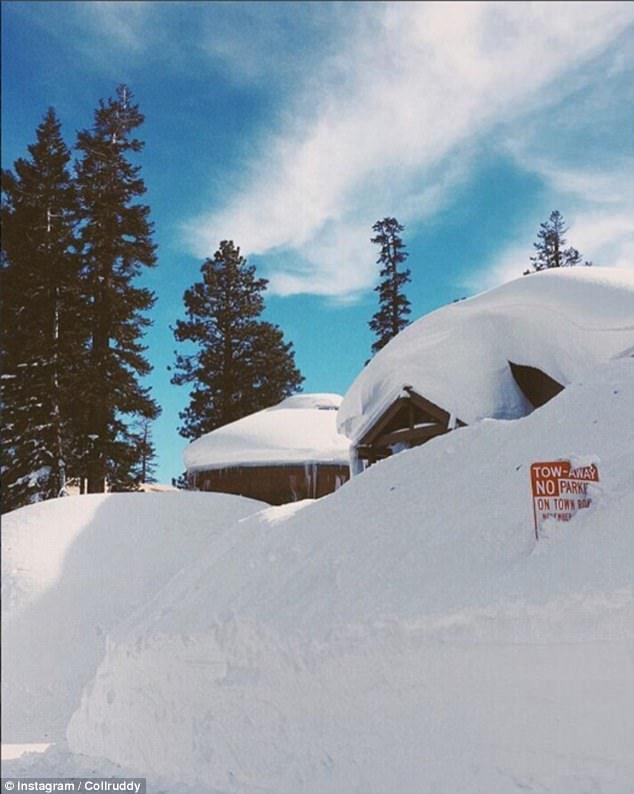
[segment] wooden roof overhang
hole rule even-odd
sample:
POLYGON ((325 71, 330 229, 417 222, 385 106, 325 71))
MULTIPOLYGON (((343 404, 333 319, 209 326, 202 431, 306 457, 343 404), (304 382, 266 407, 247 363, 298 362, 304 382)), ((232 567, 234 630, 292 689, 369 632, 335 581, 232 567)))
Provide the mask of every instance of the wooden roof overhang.
MULTIPOLYGON (((416 392, 411 386, 405 386, 401 395, 391 404, 371 427, 366 431, 357 444, 357 457, 371 462, 389 456, 392 452, 392 446, 403 442, 409 446, 416 446, 450 430, 451 415, 447 411, 416 392)), ((454 426, 463 426, 466 424, 458 419, 454 426)))
POLYGON ((517 384, 525 396, 534 408, 540 407, 550 400, 564 389, 563 385, 541 370, 532 366, 522 365, 509 361, 509 365, 514 379, 517 384))

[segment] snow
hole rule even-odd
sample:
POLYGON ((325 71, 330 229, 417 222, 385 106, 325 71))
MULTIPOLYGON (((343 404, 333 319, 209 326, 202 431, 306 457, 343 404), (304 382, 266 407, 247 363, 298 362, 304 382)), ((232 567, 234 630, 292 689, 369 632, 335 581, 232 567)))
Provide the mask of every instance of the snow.
MULTIPOLYGON (((134 775, 147 778, 152 794, 517 794, 528 791, 562 794, 631 794, 634 775, 634 361, 630 327, 631 290, 620 275, 586 269, 572 279, 556 273, 546 299, 536 302, 542 287, 512 287, 526 291, 516 304, 487 292, 492 311, 472 311, 481 328, 497 327, 516 310, 518 329, 527 329, 531 317, 556 316, 557 349, 520 363, 561 366, 568 387, 542 408, 518 419, 485 418, 375 464, 328 497, 271 508, 238 497, 201 493, 156 493, 68 498, 34 505, 3 517, 4 741, 55 746, 3 763, 4 776, 134 775), (535 541, 529 473, 532 462, 560 459, 598 467, 600 481, 592 490, 592 504, 564 524, 548 520, 535 541), (587 298, 588 307, 581 323, 578 309, 587 298)), ((527 352, 533 343, 510 333, 499 337, 500 357, 516 342, 527 352)), ((263 412, 281 418, 315 408, 283 407, 263 412)), ((543 273, 524 282, 543 284, 543 273)))
POLYGON ((147 775, 158 791, 299 794, 381 793, 508 794, 522 791, 629 793, 634 776, 634 601, 633 596, 634 360, 622 357, 586 374, 544 407, 517 421, 485 420, 385 460, 322 500, 258 512, 221 534, 150 601, 112 629, 104 659, 69 724, 67 763, 83 754, 147 775), (565 524, 549 524, 540 542, 534 539, 529 478, 531 462, 561 458, 598 461, 601 483, 593 504, 565 524))
POLYGON ((44 744, 3 744, 1 752, 3 761, 13 760, 21 757, 28 753, 42 753, 52 746, 49 742, 44 744))
POLYGON ((145 493, 158 492, 173 492, 177 490, 174 486, 166 484, 156 483, 142 483, 139 490, 145 493))
POLYGON ((73 496, 31 505, 2 516, 2 610, 3 644, 2 708, 4 742, 44 743, 63 737, 66 724, 104 653, 106 635, 129 614, 152 598, 182 567, 195 559, 224 529, 263 506, 261 502, 229 495, 179 492, 168 493, 73 496))
POLYGON ((341 395, 327 394, 301 394, 287 398, 279 404, 250 415, 213 431, 196 440, 185 449, 184 462, 188 471, 199 469, 216 469, 239 466, 327 463, 348 465, 349 460, 349 441, 337 431, 336 422, 337 409, 342 400, 341 395))
POLYGON ((507 362, 539 368, 563 385, 567 385, 595 367, 634 345, 634 271, 591 267, 547 270, 521 278, 469 299, 443 307, 423 317, 405 329, 378 353, 362 371, 346 394, 338 414, 338 429, 354 442, 358 441, 408 385, 468 425, 483 418, 516 418, 526 415, 532 408, 513 379, 507 362))

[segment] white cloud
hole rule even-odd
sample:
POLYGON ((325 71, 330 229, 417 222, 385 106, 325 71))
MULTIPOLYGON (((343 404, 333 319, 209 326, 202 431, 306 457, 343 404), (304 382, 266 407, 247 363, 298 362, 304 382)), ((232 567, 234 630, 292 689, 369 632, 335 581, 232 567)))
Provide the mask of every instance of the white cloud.
POLYGON ((120 80, 122 70, 128 62, 144 59, 152 48, 159 48, 164 41, 162 27, 156 15, 157 4, 151 0, 140 1, 136 0, 91 0, 91 2, 29 2, 12 4, 11 12, 16 13, 55 38, 61 51, 73 48, 82 58, 81 69, 95 69, 120 80))
POLYGON ((599 265, 628 268, 634 268, 634 208, 617 214, 606 212, 594 212, 590 211, 577 215, 574 224, 570 226, 569 235, 576 247, 583 251, 585 257, 599 265))
POLYGON ((226 2, 200 5, 195 9, 199 14, 199 47, 213 62, 224 67, 225 76, 238 83, 262 84, 296 79, 297 74, 309 72, 312 63, 324 58, 324 52, 329 50, 329 32, 335 28, 342 36, 348 25, 353 24, 359 9, 351 4, 344 15, 337 3, 297 3, 252 1, 248 2, 226 2))
POLYGON ((101 39, 118 48, 136 51, 144 50, 149 45, 148 22, 152 6, 152 2, 144 2, 119 0, 115 3, 110 0, 94 0, 89 3, 77 3, 76 8, 77 13, 82 17, 85 24, 91 28, 101 39))
MULTIPOLYGON (((604 266, 634 269, 634 207, 625 206, 617 212, 602 207, 587 209, 579 209, 564 218, 569 223, 566 240, 581 252, 584 260, 592 261, 595 266, 604 266)), ((463 280, 462 286, 474 293, 493 287, 520 276, 530 266, 529 257, 534 251, 532 243, 536 241, 539 224, 548 219, 534 217, 531 224, 526 223, 526 233, 506 246, 488 267, 474 272, 463 280)))
MULTIPOLYGON (((553 152, 553 159, 544 158, 543 154, 531 155, 531 147, 525 142, 519 158, 524 169, 536 173, 549 188, 554 202, 552 208, 566 207, 565 219, 567 226, 566 241, 581 252, 583 258, 599 266, 634 268, 634 194, 633 183, 634 163, 631 158, 617 156, 610 168, 598 171, 590 167, 565 168, 560 164, 558 151, 553 152)), ((509 244, 487 268, 472 274, 464 280, 464 286, 475 291, 487 289, 519 276, 529 265, 529 257, 534 251, 532 243, 536 241, 539 224, 548 219, 535 216, 527 220, 523 235, 509 244)))
MULTIPOLYGON (((518 124, 548 103, 562 99, 568 89, 561 77, 603 51, 634 17, 632 5, 615 3, 397 3, 365 4, 354 35, 348 29, 338 52, 325 59, 311 79, 297 85, 309 93, 291 105, 285 127, 265 139, 248 171, 246 186, 229 198, 226 206, 189 221, 185 229, 195 255, 205 256, 226 236, 240 241, 244 253, 297 252, 298 267, 272 274, 271 289, 280 293, 306 292, 343 296, 370 286, 375 275, 367 240, 369 227, 377 217, 395 213, 403 223, 415 224, 430 211, 426 201, 419 202, 422 186, 440 203, 468 168, 467 152, 482 138, 489 138, 501 124, 518 124)), ((608 181, 601 189, 609 194, 608 181)))
POLYGON ((376 256, 369 241, 368 229, 366 225, 343 224, 332 222, 324 224, 321 233, 303 246, 301 252, 294 251, 295 263, 277 268, 270 276, 270 288, 272 292, 282 295, 290 295, 305 291, 306 282, 311 283, 311 292, 352 300, 371 283, 374 277, 373 261, 376 256))
POLYGON ((634 164, 633 160, 621 159, 616 170, 596 173, 591 170, 570 172, 553 167, 544 178, 550 179, 555 190, 570 195, 576 211, 569 225, 568 239, 583 253, 584 257, 602 265, 634 268, 634 189, 633 184, 634 164))

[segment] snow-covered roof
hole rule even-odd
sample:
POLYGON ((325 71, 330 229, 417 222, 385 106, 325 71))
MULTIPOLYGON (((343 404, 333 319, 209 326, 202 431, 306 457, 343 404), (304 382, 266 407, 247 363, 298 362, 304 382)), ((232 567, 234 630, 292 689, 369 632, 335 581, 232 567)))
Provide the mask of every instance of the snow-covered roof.
POLYGON ((532 408, 513 379, 508 362, 538 368, 563 385, 567 385, 598 364, 634 346, 634 270, 579 267, 562 270, 550 270, 523 277, 469 299, 443 307, 423 317, 408 327, 380 351, 362 371, 346 394, 338 413, 338 428, 354 442, 358 441, 407 386, 467 423, 484 418, 515 418, 529 413, 532 408))
POLYGON ((336 420, 337 410, 343 398, 339 395, 328 393, 314 394, 301 394, 289 397, 277 405, 250 415, 212 431, 193 442, 184 450, 184 460, 187 470, 224 468, 238 466, 250 466, 319 463, 348 464, 350 441, 337 431, 336 420))

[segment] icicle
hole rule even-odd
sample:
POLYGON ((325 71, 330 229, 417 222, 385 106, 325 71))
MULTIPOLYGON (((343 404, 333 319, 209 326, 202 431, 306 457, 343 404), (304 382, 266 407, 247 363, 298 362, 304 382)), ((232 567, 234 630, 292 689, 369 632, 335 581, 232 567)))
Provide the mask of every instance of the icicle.
POLYGON ((350 475, 353 476, 363 473, 364 469, 363 462, 359 459, 358 454, 357 448, 355 446, 351 446, 350 451, 350 475))

